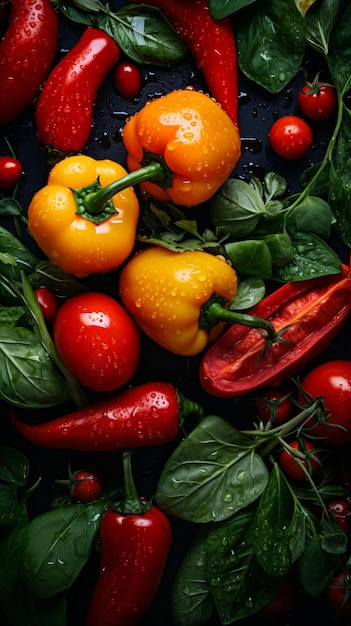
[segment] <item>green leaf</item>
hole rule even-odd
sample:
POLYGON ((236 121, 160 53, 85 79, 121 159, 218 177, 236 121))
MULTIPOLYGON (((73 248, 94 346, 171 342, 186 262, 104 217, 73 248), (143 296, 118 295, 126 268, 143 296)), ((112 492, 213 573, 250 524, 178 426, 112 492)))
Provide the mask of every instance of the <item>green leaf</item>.
POLYGON ((70 275, 66 274, 59 268, 51 264, 47 261, 40 261, 35 267, 35 271, 27 276, 34 290, 36 287, 45 287, 53 291, 56 295, 68 298, 76 294, 84 292, 89 288, 70 275))
POLYGON ((127 5, 115 13, 105 8, 105 13, 99 13, 97 26, 112 36, 126 55, 138 63, 154 64, 160 66, 169 66, 181 62, 185 57, 187 52, 182 40, 159 10, 155 7, 139 4, 135 6, 127 5))
POLYGON ((271 278, 272 274, 272 260, 270 250, 265 241, 256 239, 248 239, 244 241, 230 242, 224 245, 225 254, 237 272, 246 276, 257 276, 264 280, 271 278))
POLYGON ((272 600, 281 584, 281 576, 272 577, 267 575, 256 559, 253 547, 253 522, 256 508, 250 507, 240 511, 225 522, 214 525, 208 534, 206 560, 207 566, 207 573, 211 591, 222 624, 230 624, 254 614, 272 600))
POLYGON ((287 484, 277 464, 275 462, 268 484, 261 497, 255 518, 254 527, 254 547, 257 559, 267 574, 271 576, 284 575, 289 571, 292 564, 303 552, 306 539, 306 511, 297 506, 297 502, 287 484))
POLYGON ((330 205, 324 200, 316 196, 307 196, 292 210, 288 214, 286 220, 286 227, 288 231, 295 231, 308 233, 312 233, 326 241, 329 239, 331 232, 331 225, 333 221, 333 216, 330 205))
POLYGON ((250 277, 242 280, 238 284, 238 288, 233 303, 230 305, 229 310, 238 311, 248 310, 260 301, 265 296, 266 290, 265 282, 260 277, 250 277))
POLYGON ((315 2, 310 8, 306 14, 305 21, 306 39, 309 45, 323 55, 327 56, 329 52, 329 42, 331 33, 340 12, 344 3, 344 0, 324 0, 319 2, 315 2))
POLYGON ((16 199, 12 198, 1 198, 0 201, 0 215, 15 216, 21 216, 22 214, 22 209, 20 205, 16 199))
POLYGON ((270 252, 271 260, 273 266, 282 267, 294 259, 294 251, 291 240, 289 236, 285 231, 281 233, 277 233, 265 236, 264 240, 270 252))
MULTIPOLYGON (((328 66, 330 70, 333 82, 343 95, 349 90, 351 85, 351 43, 350 39, 351 19, 351 6, 348 2, 343 12, 339 12, 339 18, 330 36, 328 66)), ((345 2, 340 0, 340 3, 331 3, 345 6, 345 2)))
POLYGON ((69 589, 77 577, 93 551, 102 516, 110 504, 104 500, 99 500, 86 504, 78 504, 54 509, 38 515, 26 526, 26 539, 21 561, 21 572, 24 580, 28 587, 40 598, 49 598, 64 590, 69 589))
POLYGON ((304 588, 311 596, 316 597, 320 596, 324 591, 335 567, 337 561, 328 557, 322 547, 322 536, 316 535, 311 538, 298 562, 298 572, 300 581, 304 588))
POLYGON ((29 468, 28 460, 22 452, 11 446, 0 444, 0 480, 12 484, 24 486, 28 482, 29 468))
POLYGON ((58 405, 68 399, 67 389, 63 379, 59 374, 37 335, 28 329, 20 327, 2 326, 0 330, 0 398, 13 405, 25 408, 37 408, 58 405))
POLYGON ((351 153, 351 148, 349 139, 351 131, 351 110, 345 109, 343 120, 332 155, 332 160, 330 168, 330 177, 329 200, 331 207, 336 219, 335 230, 339 237, 347 246, 351 248, 351 185, 350 181, 351 153))
POLYGON ((212 224, 216 227, 225 226, 229 229, 231 236, 235 239, 245 238, 251 234, 257 225, 262 216, 265 215, 265 206, 260 192, 254 184, 250 184, 238 179, 229 178, 225 182, 209 201, 209 213, 212 224))
POLYGON ((238 56, 239 67, 246 76, 272 93, 278 93, 286 86, 297 73, 302 63, 306 47, 304 29, 304 21, 293 0, 272 0, 268 3, 264 0, 259 0, 253 5, 242 11, 240 20, 236 25, 238 56))
POLYGON ((241 9, 251 4, 257 0, 209 0, 209 6, 211 14, 215 19, 220 19, 235 13, 241 9))
POLYGON ((27 276, 32 270, 34 270, 40 259, 34 254, 12 234, 7 230, 0 226, 0 249, 2 254, 8 254, 7 261, 5 257, 0 258, 0 271, 1 275, 16 280, 20 280, 20 271, 23 270, 27 276), (14 259, 16 263, 10 262, 10 258, 14 259))
POLYGON ((155 500, 162 510, 171 515, 193 522, 217 522, 227 518, 257 499, 261 494, 268 480, 268 470, 262 458, 255 453, 252 442, 222 418, 214 415, 206 417, 180 444, 166 462, 158 483, 155 500))
POLYGON ((172 589, 171 602, 171 608, 173 621, 176 626, 198 626, 206 623, 210 619, 214 612, 215 606, 211 595, 207 577, 206 564, 206 551, 207 529, 203 527, 192 542, 177 572, 172 589))
POLYGON ((4 306, 6 307, 0 305, 0 326, 5 325, 9 325, 14 326, 18 325, 21 320, 25 318, 27 312, 25 306, 10 306, 12 307, 4 306))
POLYGON ((341 269, 341 261, 334 251, 321 239, 311 233, 304 233, 290 233, 290 236, 294 250, 294 259, 283 267, 273 267, 272 278, 280 282, 291 282, 305 280, 319 276, 335 274, 339 273, 341 269))

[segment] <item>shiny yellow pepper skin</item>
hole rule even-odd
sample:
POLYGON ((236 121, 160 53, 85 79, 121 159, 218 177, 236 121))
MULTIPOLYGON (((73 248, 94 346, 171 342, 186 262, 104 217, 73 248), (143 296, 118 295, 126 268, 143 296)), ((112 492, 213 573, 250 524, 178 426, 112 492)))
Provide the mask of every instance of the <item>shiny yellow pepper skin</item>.
POLYGON ((112 196, 109 206, 106 200, 100 208, 96 209, 96 215, 87 214, 83 208, 79 214, 74 191, 79 189, 79 194, 83 197, 89 193, 91 185, 99 179, 97 190, 125 177, 128 172, 120 165, 110 160, 96 160, 86 155, 74 155, 66 158, 56 164, 50 171, 47 184, 34 195, 28 210, 28 229, 38 245, 51 262, 65 272, 81 278, 94 273, 105 273, 117 268, 126 260, 133 250, 139 213, 139 203, 133 188, 128 187, 112 196), (109 207, 106 214, 99 211, 109 207), (97 224, 94 220, 97 215, 97 224))
POLYGON ((188 89, 171 92, 148 103, 126 122, 123 132, 123 141, 127 151, 127 165, 129 170, 133 172, 157 159, 165 165, 170 176, 158 180, 139 183, 142 189, 156 199, 168 201, 187 207, 195 206, 208 200, 226 180, 234 168, 240 155, 240 137, 237 128, 217 102, 204 93, 188 89))
POLYGON ((237 292, 237 279, 236 272, 223 258, 201 251, 190 251, 178 252, 155 246, 140 251, 130 259, 122 270, 119 281, 119 293, 124 305, 142 331, 162 347, 176 354, 187 356, 192 356, 202 351, 208 343, 218 337, 223 327, 223 322, 216 323, 211 330, 201 328, 200 317, 202 308, 214 294, 229 305, 237 292))

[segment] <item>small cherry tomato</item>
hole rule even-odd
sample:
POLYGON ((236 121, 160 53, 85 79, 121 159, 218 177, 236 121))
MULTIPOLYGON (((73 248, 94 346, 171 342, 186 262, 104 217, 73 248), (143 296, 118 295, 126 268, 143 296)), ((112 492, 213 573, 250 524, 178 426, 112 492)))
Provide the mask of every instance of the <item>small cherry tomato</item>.
POLYGON ((310 395, 312 398, 323 397, 324 405, 326 409, 325 420, 317 422, 314 417, 307 421, 305 425, 305 432, 309 432, 311 436, 321 438, 329 444, 340 445, 351 442, 351 361, 343 360, 334 360, 319 365, 310 371, 303 379, 301 383, 302 392, 300 391, 298 397, 298 401, 302 404, 307 404, 310 395))
POLYGON ((102 494, 103 488, 102 481, 96 474, 89 471, 82 470, 74 473, 71 484, 71 494, 74 498, 76 500, 80 502, 89 502, 100 498, 102 494))
POLYGON ((287 418, 291 412, 292 407, 289 395, 277 389, 270 388, 261 392, 260 396, 255 398, 255 408, 258 416, 265 424, 269 421, 272 423, 279 424, 287 419, 287 418))
POLYGON ((305 458, 298 456, 294 457, 285 447, 279 457, 279 466, 286 475, 295 480, 306 480, 306 476, 296 459, 301 463, 304 468, 308 471, 311 476, 315 474, 320 467, 320 454, 318 449, 314 444, 307 440, 296 440, 289 443, 290 448, 297 450, 301 454, 305 455, 305 458))
POLYGON ((318 80, 311 83, 306 83, 302 88, 298 95, 298 104, 302 113, 311 120, 323 120, 329 117, 336 107, 337 101, 335 88, 318 80))
POLYGON ((52 323, 54 319, 59 308, 59 302, 57 298, 53 292, 47 288, 38 288, 34 290, 34 293, 41 309, 44 318, 47 323, 52 323))
POLYGON ((263 607, 261 610, 264 614, 271 615, 282 615, 293 609, 296 597, 296 592, 295 587, 292 576, 287 575, 284 579, 282 584, 273 600, 263 607))
POLYGON ((334 577, 329 584, 326 590, 326 597, 329 605, 342 614, 351 615, 351 573, 347 570, 341 572, 334 577))
POLYGON ((22 173, 22 166, 19 160, 15 158, 7 156, 0 156, 0 188, 6 188, 10 187, 14 185, 21 179, 22 173))
POLYGON ((141 87, 141 76, 139 68, 134 63, 125 61, 122 61, 117 64, 113 72, 113 83, 118 94, 124 98, 130 99, 137 96, 141 87))
POLYGON ((300 117, 292 115, 280 117, 272 126, 269 133, 269 138, 270 144, 275 153, 283 158, 292 160, 300 158, 305 155, 312 146, 313 136, 312 131, 308 124, 300 117))
POLYGON ((334 499, 327 502, 327 506, 328 510, 332 513, 336 520, 340 528, 347 534, 349 530, 349 520, 351 511, 351 507, 349 502, 345 499, 334 499))
POLYGON ((110 296, 96 292, 86 292, 74 296, 64 302, 59 309, 54 320, 53 332, 54 342, 59 355, 66 366, 79 382, 95 391, 106 392, 116 390, 128 381, 135 372, 139 362, 140 352, 140 333, 132 319, 123 307, 110 296))

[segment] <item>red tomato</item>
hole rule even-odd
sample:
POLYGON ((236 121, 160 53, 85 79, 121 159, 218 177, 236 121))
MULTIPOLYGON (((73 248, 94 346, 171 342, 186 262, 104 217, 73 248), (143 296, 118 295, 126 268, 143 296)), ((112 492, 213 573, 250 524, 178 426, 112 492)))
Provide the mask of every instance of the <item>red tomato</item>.
POLYGON ((0 156, 0 188, 5 188, 10 187, 14 185, 21 179, 22 173, 22 166, 19 160, 15 158, 7 156, 0 156))
POLYGON ((292 407, 289 395, 277 389, 270 388, 260 393, 262 394, 255 399, 255 406, 258 417, 265 423, 269 421, 273 423, 278 424, 286 420, 291 411, 292 407))
POLYGON ((340 573, 334 577, 327 588, 326 593, 327 601, 334 609, 343 614, 351 615, 351 597, 350 593, 351 589, 350 585, 351 581, 351 575, 349 571, 345 571, 340 573))
POLYGON ((345 499, 334 499, 327 502, 327 507, 329 511, 333 514, 340 528, 347 534, 349 530, 349 519, 351 510, 350 503, 345 499))
POLYGON ((280 117, 272 126, 269 133, 270 144, 275 153, 286 159, 298 159, 305 155, 312 146, 313 136, 312 131, 308 124, 300 117, 291 115, 280 117))
MULTIPOLYGON (((313 398, 321 396, 324 398, 324 404, 327 411, 324 423, 317 423, 315 419, 308 420, 306 425, 312 437, 321 437, 329 444, 343 444, 351 442, 351 361, 343 360, 335 360, 324 363, 318 366, 309 372, 301 382, 302 389, 313 398)), ((298 401, 302 404, 307 402, 300 391, 298 401)))
POLYGON ((115 88, 118 94, 124 98, 133 98, 137 96, 141 87, 141 75, 138 67, 132 62, 123 61, 116 65, 113 74, 113 80, 115 88))
MULTIPOLYGON (((317 447, 314 444, 307 440, 299 441, 296 440, 289 443, 290 447, 293 448, 306 455, 306 459, 298 457, 300 462, 308 471, 311 476, 317 472, 320 466, 320 454, 317 447)), ((297 462, 294 456, 289 451, 284 448, 279 457, 279 466, 286 475, 295 480, 306 480, 306 476, 303 470, 297 462)))
POLYGON ((140 355, 140 335, 136 326, 124 308, 115 300, 111 297, 97 292, 87 292, 72 297, 60 307, 54 321, 53 334, 55 345, 62 360, 74 376, 84 385, 96 391, 102 391, 106 392, 118 389, 130 379, 137 367, 140 355))
POLYGON ((270 615, 282 615, 286 613, 292 609, 294 605, 295 601, 296 594, 295 587, 292 577, 288 574, 284 579, 284 580, 281 586, 276 595, 271 602, 266 605, 261 609, 263 613, 270 615))
POLYGON ((76 472, 72 478, 71 493, 75 499, 81 502, 89 502, 100 498, 102 494, 103 488, 101 479, 95 474, 89 471, 82 470, 77 472, 76 472))
POLYGON ((53 292, 46 288, 39 288, 34 290, 34 293, 40 306, 44 318, 47 323, 52 323, 55 317, 59 307, 59 303, 57 298, 53 292))
POLYGON ((302 113, 311 120, 323 120, 329 117, 335 108, 337 103, 336 91, 334 87, 325 84, 321 81, 317 81, 304 85, 298 95, 298 104, 302 113))

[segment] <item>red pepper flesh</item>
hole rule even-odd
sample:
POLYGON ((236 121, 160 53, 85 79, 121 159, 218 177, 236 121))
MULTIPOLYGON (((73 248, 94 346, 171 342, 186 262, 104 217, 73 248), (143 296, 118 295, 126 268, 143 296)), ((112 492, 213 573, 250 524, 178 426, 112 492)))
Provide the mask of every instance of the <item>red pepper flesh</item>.
POLYGON ((202 414, 201 406, 183 397, 175 387, 166 382, 152 382, 129 388, 116 396, 107 398, 63 416, 38 424, 30 424, 20 419, 14 412, 12 416, 12 423, 20 434, 31 443, 39 447, 88 451, 116 451, 120 449, 162 445, 175 439, 179 432, 179 428, 184 417, 192 412, 202 414))
POLYGON ((7 124, 16 119, 32 101, 38 92, 42 83, 49 72, 58 44, 58 18, 50 0, 41 0, 37 2, 30 0, 12 0, 9 26, 0 44, 0 124, 7 124))
POLYGON ((351 276, 349 267, 343 266, 340 274, 294 283, 287 283, 265 298, 249 311, 250 314, 269 320, 277 331, 285 329, 281 336, 283 342, 275 341, 265 349, 265 340, 257 330, 234 324, 215 342, 204 356, 199 369, 199 377, 202 387, 210 394, 220 397, 234 397, 253 391, 266 385, 277 386, 285 379, 293 375, 328 346, 347 319, 351 311, 351 276))
MULTIPOLYGON (((235 37, 229 17, 216 20, 212 17, 209 9, 208 0, 148 0, 147 3, 160 9, 176 31, 182 38, 194 58, 206 81, 210 94, 222 107, 238 128, 238 86, 237 53, 235 37)), ((141 4, 140 0, 130 0, 133 2, 141 4)))
POLYGON ((120 55, 120 48, 108 34, 101 30, 88 26, 78 41, 73 47, 51 72, 46 82, 37 104, 36 117, 38 135, 42 144, 64 153, 73 153, 81 151, 87 142, 91 133, 93 114, 93 106, 98 89, 109 71, 118 60, 120 55))

